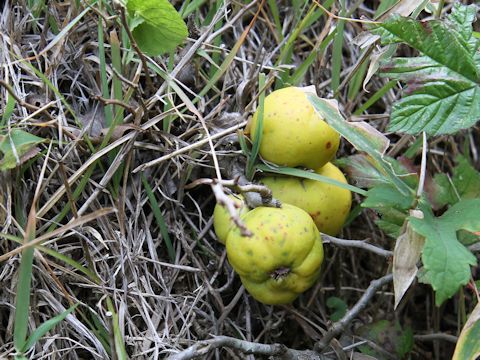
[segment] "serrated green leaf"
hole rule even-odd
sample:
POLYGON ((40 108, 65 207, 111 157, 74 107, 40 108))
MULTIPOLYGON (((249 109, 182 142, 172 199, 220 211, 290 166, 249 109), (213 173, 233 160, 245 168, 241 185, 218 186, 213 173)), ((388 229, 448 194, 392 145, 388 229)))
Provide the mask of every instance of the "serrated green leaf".
POLYGON ((452 360, 477 359, 480 357, 480 303, 479 301, 474 309, 463 328, 456 346, 454 354, 452 360))
POLYGON ((169 51, 173 51, 188 35, 188 30, 186 25, 180 15, 169 1, 165 0, 128 0, 127 5, 128 13, 131 20, 132 34, 142 51, 151 56, 155 56, 169 51))
POLYGON ((420 21, 405 17, 395 15, 378 26, 381 27, 396 38, 416 49, 436 62, 463 76, 473 82, 478 82, 480 79, 478 70, 475 65, 473 58, 464 38, 458 34, 458 25, 440 20, 420 21))
POLYGON ((471 82, 449 78, 446 74, 439 72, 434 79, 430 79, 418 77, 415 81, 410 82, 407 88, 407 96, 393 105, 389 130, 403 132, 411 134, 417 134, 423 131, 430 135, 451 134, 472 126, 480 119, 480 87, 471 82))
POLYGON ((471 276, 470 266, 476 265, 477 261, 474 255, 458 241, 456 232, 461 229, 473 232, 480 231, 480 218, 477 211, 480 206, 480 198, 471 200, 463 200, 452 207, 440 217, 435 218, 429 207, 425 206, 420 207, 424 214, 424 219, 409 217, 410 222, 414 230, 425 237, 425 245, 422 254, 423 269, 422 274, 422 281, 431 284, 436 294, 436 304, 439 305, 456 293, 460 286, 467 284, 471 276))
POLYGON ((380 74, 407 83, 405 97, 393 106, 389 130, 417 134, 425 130, 430 135, 450 134, 472 126, 480 119, 480 59, 477 52, 478 40, 473 36, 472 23, 475 18, 475 5, 467 6, 455 4, 451 13, 446 20, 421 21, 399 16, 394 16, 372 31, 382 37, 382 41, 387 44, 404 42, 420 52, 422 56, 414 58, 396 58, 383 63, 380 74))
POLYGON ((450 181, 446 174, 437 174, 434 178, 437 187, 437 191, 435 195, 435 200, 441 205, 449 204, 452 205, 463 199, 467 199, 480 198, 480 173, 469 163, 468 159, 462 156, 456 158, 457 165, 453 171, 453 175, 450 181))
POLYGON ((470 51, 473 54, 476 50, 478 46, 478 41, 473 35, 473 30, 471 24, 476 20, 476 14, 477 10, 475 5, 464 6, 457 2, 456 1, 453 5, 451 13, 448 15, 447 20, 453 24, 456 31, 460 36, 461 39, 465 41, 465 45, 470 51))
POLYGON ((44 139, 19 129, 12 129, 9 134, 0 135, 0 154, 3 154, 3 157, 0 161, 0 171, 13 168, 22 163, 23 159, 21 158, 24 156, 37 145, 45 141, 44 139))

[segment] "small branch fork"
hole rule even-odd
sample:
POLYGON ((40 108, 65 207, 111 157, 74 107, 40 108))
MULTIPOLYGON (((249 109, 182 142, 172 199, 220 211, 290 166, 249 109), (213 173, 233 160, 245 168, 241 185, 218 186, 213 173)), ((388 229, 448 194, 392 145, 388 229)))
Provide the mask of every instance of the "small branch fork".
POLYGON ((370 285, 362 296, 354 306, 345 314, 343 318, 333 324, 333 325, 323 337, 320 341, 316 343, 314 348, 316 352, 320 352, 324 350, 329 344, 332 339, 342 333, 353 319, 362 311, 363 311, 372 298, 379 289, 385 285, 393 280, 393 274, 389 274, 381 278, 371 281, 370 285))
POLYGON ((185 189, 190 189, 202 184, 210 185, 215 196, 217 203, 226 208, 229 213, 232 220, 240 229, 242 236, 252 236, 252 234, 245 226, 239 217, 237 209, 238 209, 238 205, 224 192, 224 187, 229 187, 240 193, 244 194, 245 200, 248 206, 251 208, 262 206, 281 207, 280 201, 273 199, 271 190, 266 186, 248 183, 250 184, 239 185, 239 178, 238 178, 231 180, 223 180, 203 178, 194 181, 186 186, 185 189))
POLYGON ((379 289, 393 280, 393 274, 388 275, 372 281, 362 296, 354 306, 345 314, 343 318, 333 324, 320 341, 316 343, 313 350, 297 350, 288 348, 281 344, 267 344, 255 343, 224 336, 216 336, 208 340, 201 341, 182 351, 167 358, 167 360, 186 360, 206 355, 210 351, 222 347, 226 347, 241 351, 246 354, 266 355, 271 357, 275 360, 295 360, 299 359, 308 360, 328 360, 332 358, 321 354, 329 345, 332 339, 341 334, 348 326, 365 308, 379 289))
POLYGON ((215 179, 211 179, 210 185, 215 196, 217 203, 226 208, 230 215, 230 217, 235 224, 240 230, 242 236, 250 237, 253 235, 251 232, 240 219, 237 209, 238 209, 237 204, 230 198, 225 194, 222 184, 222 182, 215 179))
POLYGON ((201 341, 181 352, 167 358, 167 360, 186 360, 206 355, 209 352, 214 349, 222 347, 227 347, 241 351, 246 354, 252 354, 270 356, 278 360, 292 360, 296 359, 313 360, 326 360, 332 358, 307 350, 301 351, 287 348, 287 347, 281 344, 272 344, 272 345, 256 343, 225 336, 216 336, 212 339, 201 341))

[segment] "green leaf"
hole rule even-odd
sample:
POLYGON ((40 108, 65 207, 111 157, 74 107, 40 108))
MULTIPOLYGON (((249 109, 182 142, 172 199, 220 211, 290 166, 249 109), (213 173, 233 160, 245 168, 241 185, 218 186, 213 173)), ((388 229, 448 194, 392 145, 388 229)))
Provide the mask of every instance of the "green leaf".
MULTIPOLYGON (((395 355, 394 358, 403 359, 412 350, 414 342, 413 332, 411 328, 407 326, 403 328, 398 321, 380 320, 378 321, 364 325, 357 329, 356 332, 362 337, 369 340, 374 343, 380 348, 387 349, 395 355)), ((368 345, 361 345, 359 348, 361 352, 373 356, 377 359, 388 359, 385 355, 368 345)))
MULTIPOLYGON (((407 44, 416 49, 437 63, 442 65, 474 82, 479 82, 479 73, 472 56, 472 52, 464 36, 466 26, 470 25, 470 37, 472 36, 471 23, 462 25, 462 34, 459 33, 460 24, 438 20, 422 21, 396 15, 379 25, 396 39, 388 39, 386 43, 398 42, 398 40, 407 44)), ((472 6, 475 13, 475 6, 472 6)))
POLYGON ((128 13, 130 17, 132 34, 136 41, 142 51, 151 56, 159 55, 166 52, 173 51, 188 36, 188 28, 180 15, 169 1, 165 0, 128 0, 127 5, 128 13))
POLYGON ((112 315, 112 325, 113 329, 114 347, 116 356, 115 358, 119 360, 127 360, 128 358, 125 347, 125 340, 123 339, 122 332, 120 326, 119 318, 118 314, 110 297, 107 297, 107 307, 109 311, 112 315))
POLYGON ((160 232, 165 243, 170 260, 175 264, 176 254, 169 233, 168 227, 165 221, 165 219, 160 209, 160 206, 153 191, 146 178, 142 173, 141 178, 148 198, 158 226, 159 226, 160 232))
POLYGON ((374 160, 367 155, 361 154, 356 154, 351 156, 338 159, 335 160, 335 164, 342 168, 347 173, 348 177, 356 186, 369 188, 381 184, 387 184, 389 183, 382 172, 375 166, 374 160))
MULTIPOLYGON (((349 178, 356 186, 364 188, 371 188, 381 184, 390 184, 391 182, 385 177, 385 173, 375 166, 375 161, 367 155, 363 154, 356 154, 351 156, 337 159, 334 162, 346 172, 349 178)), ((398 161, 390 157, 384 156, 384 161, 388 162, 396 174, 412 188, 416 188, 418 184, 418 177, 416 173, 411 173, 398 161)))
POLYGON ((453 206, 440 217, 436 219, 428 206, 420 206, 425 218, 408 217, 412 227, 417 232, 425 237, 425 244, 422 254, 423 269, 420 281, 431 284, 436 293, 436 304, 439 305, 456 293, 460 286, 467 284, 471 276, 470 266, 477 265, 476 257, 458 241, 456 232, 461 229, 472 232, 480 232, 480 218, 477 211, 480 206, 480 199, 473 199, 469 200, 463 200, 453 206))
POLYGON ((473 24, 476 19, 476 14, 477 10, 475 5, 467 6, 463 6, 457 2, 453 4, 453 7, 451 12, 446 19, 451 22, 456 31, 460 36, 461 39, 465 42, 465 46, 469 49, 472 54, 476 51, 478 43, 476 39, 473 35, 473 30, 471 24, 473 24))
POLYGON ((314 172, 299 169, 295 168, 284 167, 269 165, 259 164, 255 167, 261 171, 303 178, 314 180, 327 183, 362 195, 366 195, 366 191, 354 186, 344 183, 332 178, 318 174, 314 172))
POLYGON ((0 171, 14 168, 21 163, 31 157, 32 153, 28 153, 35 148, 35 146, 45 141, 44 139, 19 129, 12 129, 7 135, 0 135, 0 153, 4 155, 0 162, 0 171))
POLYGON ((26 352, 39 340, 49 331, 55 327, 56 325, 62 321, 71 313, 77 308, 78 304, 75 304, 65 311, 40 325, 29 337, 25 343, 23 348, 21 350, 22 352, 26 352))
POLYGON ((480 198, 480 173, 471 165, 466 157, 458 156, 456 159, 457 166, 453 170, 453 175, 450 181, 446 174, 436 174, 434 178, 436 186, 435 199, 441 207, 442 206, 447 204, 452 205, 463 199, 467 199, 480 198))
POLYGON ((408 215, 409 210, 414 204, 415 198, 414 192, 407 196, 402 195, 392 184, 380 184, 370 189, 367 193, 367 197, 361 205, 363 208, 371 208, 377 211, 381 216, 381 220, 375 223, 390 236, 397 237, 400 229, 408 215))
POLYGON ((474 309, 463 328, 456 346, 454 354, 452 360, 474 359, 478 359, 480 355, 480 301, 474 309))
POLYGON ((336 322, 340 320, 346 313, 348 309, 348 306, 345 301, 340 298, 332 296, 327 299, 326 303, 327 307, 333 311, 330 315, 330 319, 334 322, 336 322))
POLYGON ((405 82, 407 85, 404 98, 393 105, 389 130, 417 134, 425 130, 430 135, 450 134, 474 125, 480 119, 480 60, 477 53, 478 41, 473 35, 472 22, 475 17, 476 7, 456 4, 446 20, 421 21, 399 16, 393 16, 371 32, 381 35, 383 43, 387 44, 403 42, 417 50, 423 55, 415 58, 395 58, 382 64, 381 75, 405 82))
POLYGON ((372 162, 377 169, 384 174, 387 181, 395 186, 403 195, 409 195, 412 191, 410 188, 396 173, 391 163, 386 160, 384 153, 389 144, 388 139, 376 129, 365 123, 361 122, 347 122, 341 115, 335 102, 320 98, 312 94, 306 94, 309 100, 323 119, 353 145, 356 149, 367 153, 373 161, 372 162))
MULTIPOLYGON (((13 337, 15 349, 21 354, 27 340, 28 325, 30 316, 30 297, 32 277, 32 271, 34 255, 34 248, 30 247, 23 250, 22 253, 17 284, 16 288, 15 305, 14 332, 13 337)), ((24 238, 24 243, 27 243, 35 238, 36 234, 36 215, 33 206, 27 220, 24 238)))
POLYGON ((396 188, 391 185, 387 184, 383 184, 375 187, 371 189, 367 192, 367 197, 362 204, 363 208, 364 207, 379 209, 387 209, 408 210, 412 206, 415 199, 413 192, 410 197, 406 197, 401 194, 396 188))
POLYGON ((4 109, 3 108, 2 118, 0 122, 0 126, 2 127, 6 125, 8 120, 9 120, 14 110, 16 102, 14 97, 10 94, 8 92, 8 96, 6 105, 4 109))
POLYGON ((252 179, 254 175, 255 164, 259 151, 262 139, 263 129, 264 104, 265 96, 265 74, 260 72, 259 77, 259 96, 257 114, 257 118, 256 127, 255 131, 257 135, 253 141, 251 153, 247 159, 246 174, 248 179, 252 179))
POLYGON ((375 223, 384 233, 390 237, 395 238, 397 238, 401 233, 403 222, 401 224, 399 223, 394 223, 393 224, 392 219, 385 220, 381 219, 380 220, 376 220, 375 223))

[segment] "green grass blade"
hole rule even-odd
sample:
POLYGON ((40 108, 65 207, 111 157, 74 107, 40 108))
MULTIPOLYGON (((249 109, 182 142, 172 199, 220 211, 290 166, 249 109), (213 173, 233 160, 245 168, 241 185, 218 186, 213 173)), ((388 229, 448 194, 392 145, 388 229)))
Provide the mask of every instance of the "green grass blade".
POLYGON ((112 315, 112 324, 116 357, 119 360, 127 360, 128 358, 126 351, 123 337, 120 329, 118 315, 113 305, 111 298, 107 296, 107 306, 108 310, 112 315))
POLYGON ((12 114, 14 110, 16 102, 15 101, 14 97, 7 92, 8 96, 6 105, 2 115, 2 119, 0 123, 0 128, 6 125, 12 114))
MULTIPOLYGON (((110 32, 110 39, 112 62, 112 67, 116 70, 118 74, 122 74, 122 60, 121 55, 120 44, 117 32, 114 30, 110 32)), ((113 94, 115 99, 119 101, 123 101, 122 81, 115 74, 112 79, 113 94)), ((124 111, 123 107, 119 106, 115 106, 115 114, 114 123, 115 125, 123 122, 124 111)))
MULTIPOLYGON (((46 247, 42 245, 36 247, 37 251, 38 250, 71 266, 88 277, 89 279, 99 285, 101 281, 96 274, 76 261, 52 249, 46 247)), ((21 245, 23 243, 22 239, 13 235, 5 233, 0 233, 0 238, 4 238, 11 241, 15 242, 21 245)))
MULTIPOLYGON (((14 332, 13 336, 14 340, 14 345, 17 351, 19 351, 21 354, 26 342, 28 329, 28 321, 30 314, 29 310, 30 304, 30 297, 32 274, 32 270, 34 254, 34 248, 27 248, 22 253, 21 261, 19 271, 19 276, 16 291, 15 318, 14 319, 14 332)), ((28 217, 25 234, 24 243, 27 243, 36 238, 36 213, 34 209, 34 205, 32 205, 32 210, 28 217)))
MULTIPOLYGON (((110 99, 110 93, 108 84, 108 80, 106 66, 105 46, 104 39, 104 35, 103 31, 105 26, 102 19, 100 17, 99 19, 97 28, 98 38, 99 61, 100 71, 101 89, 103 98, 110 99)), ((105 123, 107 126, 111 126, 113 121, 113 116, 112 105, 105 105, 104 108, 105 123)))
POLYGON ((250 157, 251 153, 251 149, 248 147, 247 142, 245 139, 246 137, 244 134, 243 130, 239 130, 238 133, 238 137, 240 148, 243 154, 247 159, 250 157))
MULTIPOLYGON (((292 58, 295 41, 307 26, 308 23, 314 18, 319 16, 324 13, 313 4, 303 19, 297 25, 293 30, 286 42, 280 53, 279 57, 275 65, 277 66, 285 64, 289 64, 292 62, 292 58)), ((275 89, 282 88, 286 82, 289 76, 289 72, 285 71, 276 82, 275 89)))
POLYGON ((287 85, 297 86, 301 83, 310 66, 314 63, 315 60, 322 56, 323 53, 332 40, 335 36, 337 30, 335 30, 327 36, 325 38, 320 44, 320 45, 314 48, 303 62, 298 66, 294 72, 288 79, 285 83, 287 85))
MULTIPOLYGON (((212 61, 217 65, 220 61, 221 57, 221 53, 219 52, 216 52, 212 53, 212 61)), ((216 4, 212 9, 215 13, 220 10, 223 5, 224 1, 216 1, 215 4, 216 4)), ((213 46, 217 47, 217 48, 221 46, 222 40, 222 36, 217 36, 213 41, 213 46)), ((213 31, 216 31, 220 29, 223 25, 223 21, 221 20, 216 23, 215 23, 213 31)), ((213 77, 216 70, 216 66, 211 66, 209 72, 209 78, 213 77)))
MULTIPOLYGON (((340 77, 343 55, 344 31, 345 24, 345 20, 338 20, 337 24, 336 31, 335 39, 333 45, 332 67, 331 82, 331 87, 334 92, 338 89, 340 82, 340 77)), ((342 7, 340 12, 340 16, 345 16, 345 1, 341 1, 342 7)))
POLYGON ((22 352, 26 352, 29 349, 49 331, 55 327, 56 325, 62 321, 71 313, 77 308, 78 304, 75 304, 60 314, 48 320, 42 324, 35 330, 34 330, 25 343, 23 349, 22 347, 22 352))
POLYGON ((193 0, 186 6, 182 5, 182 8, 180 12, 183 18, 185 18, 189 15, 197 10, 202 5, 207 1, 205 0, 193 0))
POLYGON ((267 0, 267 2, 271 11, 277 34, 278 40, 281 42, 284 38, 282 31, 282 26, 280 18, 280 14, 278 9, 277 2, 276 0, 267 0))
POLYGON ((367 100, 362 106, 353 113, 353 115, 360 115, 374 104, 385 95, 386 91, 387 92, 394 87, 397 83, 397 81, 390 81, 372 95, 372 97, 367 100))
POLYGON ((319 181, 345 189, 357 193, 366 197, 367 191, 364 190, 349 184, 346 184, 334 179, 315 173, 295 168, 283 167, 275 167, 262 164, 257 165, 257 169, 266 172, 280 174, 288 176, 292 176, 314 180, 319 181))
POLYGON ((260 72, 259 77, 259 105, 257 111, 257 116, 256 129, 255 129, 257 136, 253 142, 251 154, 248 158, 247 165, 247 178, 252 179, 255 172, 255 164, 259 151, 262 139, 263 129, 264 104, 265 94, 265 74, 260 72))
POLYGON ((368 68, 368 61, 364 61, 360 66, 355 74, 349 83, 347 96, 350 101, 353 101, 357 96, 360 90, 364 80, 366 72, 368 68))
POLYGON ((170 237, 168 232, 168 228, 166 224, 165 220, 160 210, 160 208, 156 198, 150 186, 143 173, 142 174, 142 181, 146 192, 149 199, 150 205, 154 214, 155 218, 160 229, 161 234, 167 248, 167 251, 173 264, 175 262, 176 254, 170 237))
MULTIPOLYGON (((240 48, 244 42, 249 32, 253 26, 257 19, 260 10, 258 10, 235 44, 232 48, 230 52, 225 58, 223 62, 220 67, 209 80, 199 94, 193 101, 194 104, 201 98, 207 94, 209 90, 210 90, 229 68, 240 48)), ((262 6, 263 2, 259 5, 262 6)))
POLYGON ((31 283, 33 259, 34 249, 28 249, 22 252, 21 262, 19 270, 19 276, 16 293, 15 317, 14 328, 14 343, 15 347, 19 352, 25 345, 28 327, 29 312, 31 283))
MULTIPOLYGON (((121 54, 119 38, 116 31, 113 29, 110 33, 110 41, 112 65, 118 74, 122 74, 121 54)), ((113 99, 123 102, 123 98, 122 83, 118 76, 114 74, 112 78, 113 99)), ((119 189, 124 167, 123 162, 115 173, 112 179, 112 191, 115 198, 118 198, 119 189)), ((123 123, 124 115, 124 111, 123 107, 117 105, 112 107, 112 111, 114 114, 114 118, 110 127, 114 129, 117 125, 123 123)), ((117 148, 115 150, 109 153, 109 163, 111 164, 118 153, 117 148)))

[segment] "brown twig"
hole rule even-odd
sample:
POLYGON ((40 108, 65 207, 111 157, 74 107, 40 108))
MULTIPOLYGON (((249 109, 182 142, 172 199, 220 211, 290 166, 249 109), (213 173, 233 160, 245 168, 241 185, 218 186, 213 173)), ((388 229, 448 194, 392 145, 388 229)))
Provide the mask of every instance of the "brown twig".
POLYGON ((329 344, 332 339, 342 333, 355 317, 357 317, 360 312, 367 306, 371 299, 381 287, 393 280, 393 274, 389 274, 383 277, 372 281, 367 289, 360 299, 339 321, 335 322, 320 341, 316 343, 314 349, 319 352, 323 351, 329 344))
POLYGON ((127 110, 132 114, 135 119, 137 115, 137 111, 134 108, 127 104, 119 100, 115 99, 107 99, 99 95, 95 95, 94 97, 95 99, 100 101, 101 102, 105 105, 109 105, 110 104, 120 106, 127 110))
POLYGON ((210 185, 215 196, 217 203, 226 208, 230 215, 231 219, 240 230, 242 236, 246 236, 248 237, 252 236, 252 234, 241 220, 238 214, 237 208, 234 201, 226 195, 223 189, 222 183, 213 179, 210 185))
POLYGON ((138 46, 130 30, 126 16, 124 7, 120 5, 120 18, 123 26, 126 32, 132 46, 139 57, 142 63, 148 88, 153 92, 154 90, 154 86, 151 78, 149 74, 149 71, 146 59, 143 53, 138 46))
POLYGON ((349 247, 360 248, 371 252, 384 257, 392 257, 394 252, 380 248, 366 242, 366 240, 351 240, 341 239, 322 233, 322 238, 324 243, 330 243, 342 247, 349 247))
POLYGON ((221 185, 227 187, 231 188, 237 192, 242 194, 251 193, 258 193, 261 197, 261 202, 259 203, 250 204, 249 207, 253 208, 261 206, 272 207, 281 207, 281 202, 278 200, 273 198, 271 190, 267 187, 263 185, 255 184, 251 183, 243 185, 238 184, 239 178, 231 180, 222 180, 205 178, 201 178, 196 180, 189 184, 185 186, 185 189, 191 189, 199 185, 203 184, 212 185, 216 183, 221 183, 221 185))
POLYGON ((23 100, 17 96, 15 92, 9 84, 3 80, 0 80, 0 85, 4 87, 12 97, 16 100, 19 105, 28 109, 32 111, 38 111, 43 113, 50 119, 54 120, 54 119, 48 111, 44 107, 43 109, 34 105, 28 103, 23 100))
POLYGON ((296 350, 288 348, 282 344, 264 344, 247 341, 225 336, 216 336, 212 339, 201 341, 185 350, 167 358, 169 360, 186 360, 206 355, 211 351, 218 348, 225 347, 238 350, 246 354, 250 354, 270 356, 274 359, 279 360, 295 360, 299 359, 308 360, 325 360, 330 358, 309 350, 296 350))
POLYGON ((442 333, 433 333, 429 334, 424 334, 414 335, 414 339, 416 340, 423 341, 435 341, 440 340, 450 342, 456 344, 458 340, 458 337, 450 334, 442 333))
POLYGON ((352 22, 354 22, 366 24, 381 24, 381 22, 366 20, 362 20, 349 18, 338 16, 332 13, 323 6, 316 0, 314 0, 315 5, 322 9, 328 16, 334 18, 338 20, 342 20, 352 22))

